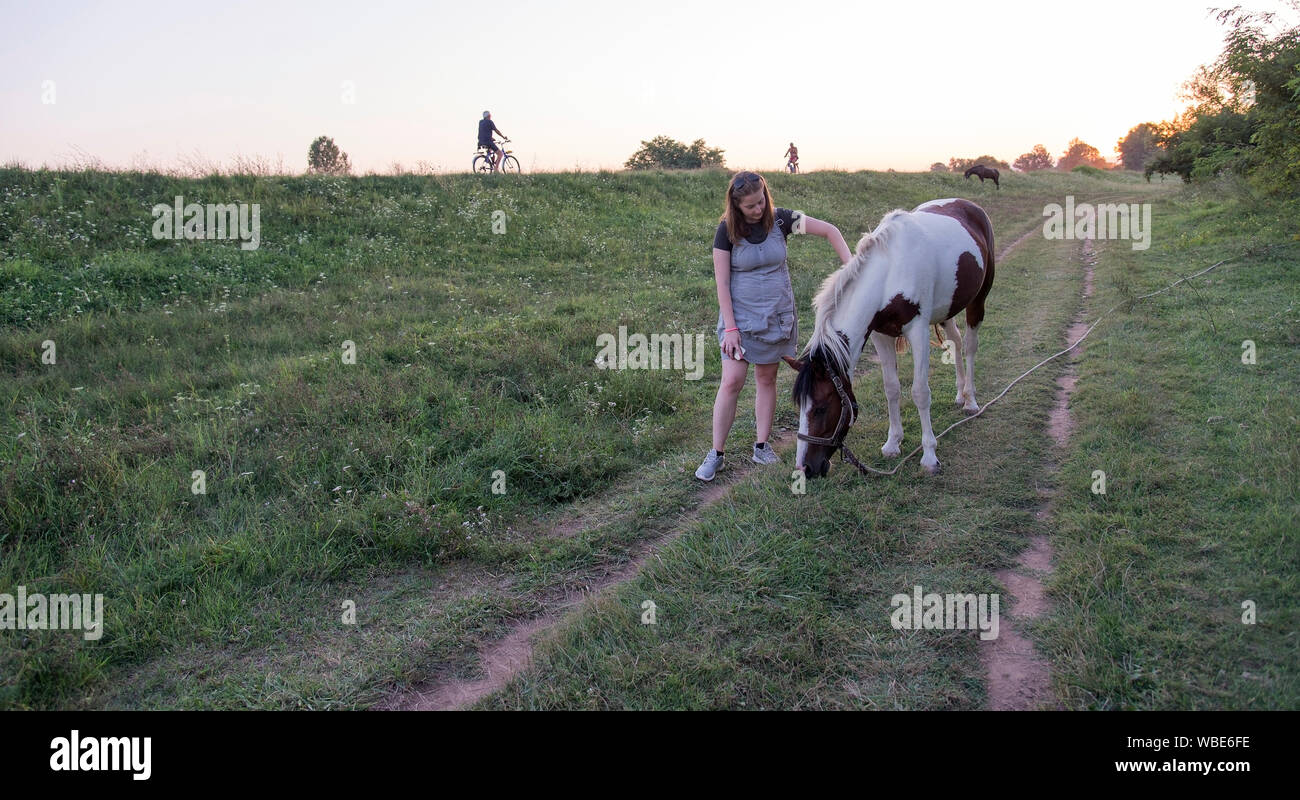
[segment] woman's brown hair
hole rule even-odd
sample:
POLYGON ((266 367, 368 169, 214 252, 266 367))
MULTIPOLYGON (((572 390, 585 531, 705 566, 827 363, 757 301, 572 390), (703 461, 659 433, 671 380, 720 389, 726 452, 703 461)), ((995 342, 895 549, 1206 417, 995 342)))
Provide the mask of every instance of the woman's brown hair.
POLYGON ((761 175, 748 171, 740 171, 730 181, 727 188, 725 210, 721 218, 726 224, 728 237, 733 246, 743 238, 750 227, 739 207, 742 198, 761 190, 765 197, 765 205, 761 218, 755 225, 770 233, 774 223, 774 207, 770 189, 761 175))

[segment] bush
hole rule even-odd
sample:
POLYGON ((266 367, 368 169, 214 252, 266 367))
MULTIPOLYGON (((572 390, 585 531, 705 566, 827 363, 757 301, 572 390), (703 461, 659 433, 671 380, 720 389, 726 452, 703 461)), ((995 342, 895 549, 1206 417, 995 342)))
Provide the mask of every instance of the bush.
POLYGON ((325 174, 349 174, 351 170, 348 155, 340 150, 331 138, 326 136, 320 136, 310 144, 308 155, 309 167, 310 172, 325 174))
POLYGON ((627 169, 694 169, 725 166, 722 149, 708 148, 703 139, 698 139, 689 146, 665 136, 660 135, 649 141, 641 141, 642 147, 624 164, 627 169))

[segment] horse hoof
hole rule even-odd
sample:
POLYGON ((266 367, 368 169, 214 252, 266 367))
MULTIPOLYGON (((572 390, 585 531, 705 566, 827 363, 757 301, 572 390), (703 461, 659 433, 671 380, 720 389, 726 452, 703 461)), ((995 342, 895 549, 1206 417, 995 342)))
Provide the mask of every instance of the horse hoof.
POLYGON ((928 476, 933 476, 938 475, 941 471, 941 464, 937 461, 933 466, 927 466, 923 465, 923 469, 928 476))
POLYGON ((969 405, 963 406, 963 410, 964 410, 966 414, 971 415, 978 413, 980 411, 980 407, 976 404, 977 405, 969 405))
POLYGON ((892 447, 892 448, 887 445, 881 448, 882 454, 886 457, 896 457, 900 455, 901 451, 900 447, 896 446, 892 447))

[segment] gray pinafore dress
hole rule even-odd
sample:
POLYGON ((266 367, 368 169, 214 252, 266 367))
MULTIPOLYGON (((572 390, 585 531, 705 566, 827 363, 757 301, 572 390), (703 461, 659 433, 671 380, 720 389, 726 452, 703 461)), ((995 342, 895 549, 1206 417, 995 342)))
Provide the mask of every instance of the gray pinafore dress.
MULTIPOLYGON (((795 357, 798 343, 797 317, 793 292, 788 269, 785 236, 775 224, 763 242, 754 244, 743 238, 731 249, 730 293, 736 325, 739 329, 745 361, 754 364, 770 364, 779 362, 782 356, 795 357)), ((720 312, 716 330, 719 346, 723 344, 726 326, 720 312)), ((724 353, 723 358, 731 358, 724 353)))

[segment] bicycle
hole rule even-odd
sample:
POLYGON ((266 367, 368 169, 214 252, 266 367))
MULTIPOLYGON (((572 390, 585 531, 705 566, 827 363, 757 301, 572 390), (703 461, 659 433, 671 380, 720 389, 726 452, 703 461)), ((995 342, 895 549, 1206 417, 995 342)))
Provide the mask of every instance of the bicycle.
MULTIPOLYGON (((494 172, 491 153, 486 146, 479 145, 472 163, 472 171, 476 173, 487 174, 494 172)), ((507 173, 519 174, 521 170, 518 160, 512 155, 512 151, 508 150, 501 148, 502 155, 498 164, 499 171, 507 173)), ((506 138, 502 143, 511 141, 506 138)))

